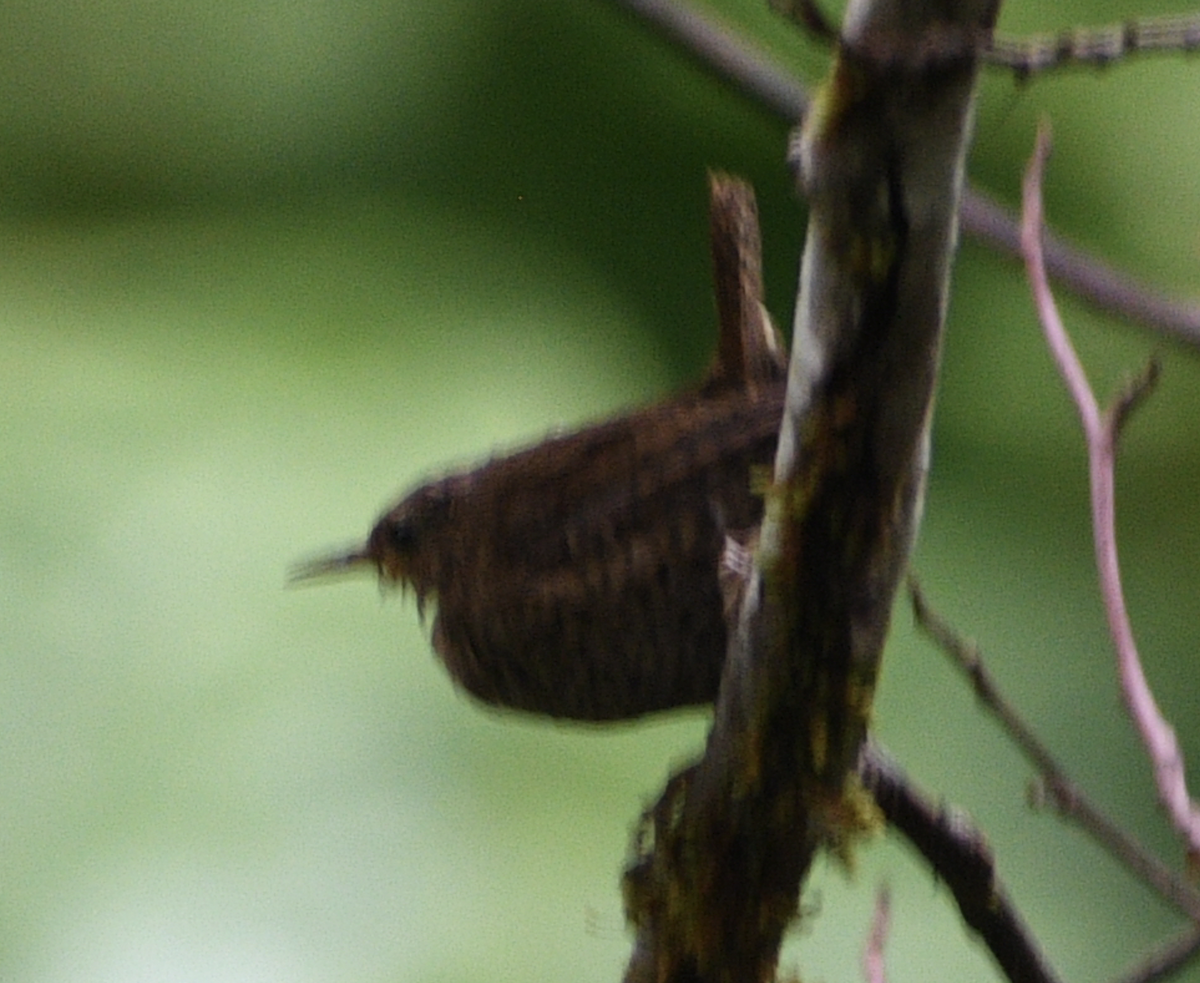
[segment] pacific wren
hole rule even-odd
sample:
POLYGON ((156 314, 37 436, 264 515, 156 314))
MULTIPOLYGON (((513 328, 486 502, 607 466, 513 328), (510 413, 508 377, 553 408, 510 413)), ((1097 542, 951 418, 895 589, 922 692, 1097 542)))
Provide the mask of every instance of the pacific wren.
POLYGON ((762 501, 752 488, 751 470, 771 464, 783 404, 785 360, 763 302, 757 212, 749 185, 722 175, 711 177, 712 246, 720 329, 717 362, 700 388, 672 399, 539 444, 416 488, 380 518, 363 547, 301 567, 299 579, 372 564, 383 581, 413 587, 420 606, 434 600, 433 646, 459 686, 487 703, 581 722, 623 720, 666 709, 711 703, 716 696, 727 647, 719 571, 728 538, 751 532, 761 519, 762 501))

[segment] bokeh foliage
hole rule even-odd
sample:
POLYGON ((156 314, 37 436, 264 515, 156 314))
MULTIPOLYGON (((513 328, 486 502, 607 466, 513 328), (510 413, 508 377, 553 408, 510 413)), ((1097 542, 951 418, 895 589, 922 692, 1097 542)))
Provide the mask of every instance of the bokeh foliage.
MULTIPOLYGON (((782 161, 787 129, 600 0, 279 4, 60 0, 0 10, 0 390, 4 471, 0 533, 0 882, 0 978, 24 982, 102 980, 616 980, 627 956, 617 883, 632 820, 669 770, 700 746, 702 716, 607 730, 558 727, 480 710, 455 693, 430 653, 411 602, 380 599, 369 582, 284 591, 290 562, 363 534, 379 508, 419 477, 670 390, 701 372, 714 334, 706 249, 705 168, 727 168, 755 181, 764 220, 771 306, 787 322, 804 219, 782 161)), ((1147 841, 1177 858, 1118 698, 1091 567, 1083 449, 1076 422, 1043 349, 1018 266, 967 243, 956 274, 926 525, 915 562, 932 601, 987 648, 995 674, 1097 799, 1147 841)), ((1134 272, 1179 293, 1193 290, 1200 271, 1200 74, 1182 56, 1016 84, 994 75, 984 84, 971 175, 1011 203, 1041 114, 1056 128, 1046 208, 1059 229, 1134 272)), ((1067 980, 1110 977, 1174 921, 1074 832, 1024 809, 1025 768, 899 609, 878 704, 878 732, 919 782, 969 809, 989 835, 1016 900, 1067 980)), ((1200 646, 1200 448, 1197 356, 1065 301, 1066 314, 1101 391, 1159 350, 1166 365, 1160 391, 1129 428, 1119 473, 1119 529, 1130 604, 1149 672, 1186 748, 1200 754, 1196 653, 1200 646)), ((786 963, 810 979, 854 979, 875 885, 890 882, 896 907, 889 968, 894 981, 993 979, 943 892, 905 848, 885 839, 861 850, 857 875, 821 868, 786 963)), ((824 53, 754 2, 726 0, 724 14, 814 81, 824 53)), ((1036 31, 1157 11, 1104 3, 1041 7, 1012 2, 1006 28, 1036 31)))

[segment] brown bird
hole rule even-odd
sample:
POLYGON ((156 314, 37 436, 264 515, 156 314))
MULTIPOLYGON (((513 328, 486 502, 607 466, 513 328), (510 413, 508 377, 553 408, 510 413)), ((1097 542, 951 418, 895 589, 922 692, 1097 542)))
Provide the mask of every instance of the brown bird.
POLYGON ((725 657, 726 631, 719 573, 728 538, 747 535, 761 521, 762 499, 753 489, 752 471, 771 465, 783 403, 783 355, 763 306, 757 217, 751 189, 730 177, 711 179, 714 259, 721 333, 717 362, 700 389, 561 437, 420 486, 380 518, 363 547, 307 564, 296 573, 297 580, 370 564, 384 581, 413 587, 420 608, 434 600, 433 646, 458 685, 487 704, 582 721, 617 721, 667 709, 710 703, 716 698, 725 657))

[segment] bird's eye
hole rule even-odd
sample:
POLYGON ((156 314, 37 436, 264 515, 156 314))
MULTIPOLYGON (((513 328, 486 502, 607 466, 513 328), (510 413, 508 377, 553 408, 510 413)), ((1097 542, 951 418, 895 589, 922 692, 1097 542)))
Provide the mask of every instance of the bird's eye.
POLYGON ((388 525, 386 539, 389 548, 399 554, 403 555, 413 553, 417 547, 417 539, 416 530, 411 522, 399 522, 388 525))

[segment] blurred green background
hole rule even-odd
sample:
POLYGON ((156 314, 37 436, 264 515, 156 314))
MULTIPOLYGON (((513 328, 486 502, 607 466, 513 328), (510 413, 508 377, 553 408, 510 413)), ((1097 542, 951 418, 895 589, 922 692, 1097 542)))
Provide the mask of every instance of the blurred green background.
MULTIPOLYGON (((283 588, 290 563, 363 536, 379 510, 419 478, 670 391, 701 372, 715 333, 706 248, 706 167, 728 168, 756 182, 764 221, 771 306, 787 323, 804 220, 783 164, 786 127, 700 71, 621 10, 598 0, 353 0, 344 3, 63 1, 0 6, 0 454, 0 979, 16 983, 618 980, 628 952, 617 883, 634 818, 672 768, 699 750, 707 723, 700 714, 605 730, 556 726, 480 709, 455 692, 431 653, 411 600, 383 599, 368 578, 297 591, 283 588)), ((1157 809, 1145 763, 1121 710, 1091 566, 1084 458, 1076 420, 1046 357, 1018 266, 966 242, 957 270, 926 522, 915 563, 933 603, 985 646, 998 679, 1099 803, 1175 863, 1181 855, 1157 809)), ((1057 228, 1151 281, 1185 295, 1200 282, 1200 65, 1183 57, 1139 60, 1103 74, 1075 70, 1022 87, 997 74, 985 82, 971 167, 973 179, 1013 202, 1038 118, 1048 113, 1057 135, 1046 206, 1057 228)), ((968 809, 987 832, 1013 896, 1066 980, 1108 979, 1179 922, 1077 833, 1023 805, 1028 771, 899 607, 878 703, 878 733, 926 789, 968 809)), ((1186 749, 1200 756, 1200 443, 1200 372, 1195 354, 1062 302, 1101 392, 1158 350, 1166 361, 1161 390, 1128 429, 1119 476, 1120 535, 1129 599, 1149 673, 1186 749)), ((855 980, 876 887, 893 889, 892 981, 994 980, 991 962, 965 935, 946 892, 904 845, 884 836, 860 851, 856 875, 819 867, 782 967, 813 981, 855 980)), ((827 56, 753 0, 727 0, 722 12, 811 82, 827 56)), ((1156 11, 1114 3, 1036 5, 1012 0, 1002 25, 1027 32, 1156 11)))

